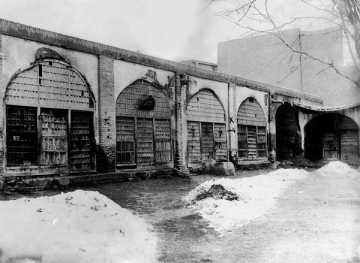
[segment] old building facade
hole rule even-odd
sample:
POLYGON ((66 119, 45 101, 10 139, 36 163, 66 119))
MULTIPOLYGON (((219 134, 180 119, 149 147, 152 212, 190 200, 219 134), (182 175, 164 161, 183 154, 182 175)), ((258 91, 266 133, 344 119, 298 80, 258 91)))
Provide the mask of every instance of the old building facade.
POLYGON ((286 159, 298 155, 302 155, 311 160, 340 160, 359 166, 359 136, 360 114, 359 99, 360 92, 358 81, 360 75, 356 65, 360 61, 355 61, 351 56, 349 47, 351 45, 344 36, 343 31, 339 28, 331 28, 326 30, 304 32, 297 29, 284 30, 282 34, 283 40, 300 52, 293 52, 284 46, 276 36, 269 34, 264 34, 254 37, 223 42, 219 44, 218 53, 218 71, 226 73, 230 72, 238 76, 246 76, 250 79, 276 85, 280 85, 295 91, 300 91, 306 94, 314 94, 322 101, 316 106, 304 101, 277 99, 275 95, 270 103, 275 113, 270 118, 275 118, 276 142, 272 144, 276 149, 278 160, 286 159), (331 62, 345 77, 339 74, 325 62, 331 62))
MULTIPOLYGON (((291 90, 238 77, 161 59, 105 45, 63 35, 0 19, 0 93, 2 97, 0 116, 0 167, 2 176, 26 176, 103 173, 128 175, 132 172, 171 171, 175 169, 185 171, 210 160, 222 162, 232 161, 240 166, 268 164, 268 151, 277 140, 275 119, 276 111, 285 102, 297 102, 321 107, 321 98, 304 92, 291 90)), ((315 134, 316 128, 308 126, 315 134)))

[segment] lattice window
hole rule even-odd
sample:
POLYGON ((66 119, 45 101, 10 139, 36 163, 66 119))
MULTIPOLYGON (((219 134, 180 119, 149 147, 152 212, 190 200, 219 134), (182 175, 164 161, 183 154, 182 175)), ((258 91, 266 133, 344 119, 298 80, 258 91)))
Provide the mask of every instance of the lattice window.
POLYGON ((138 80, 133 83, 123 90, 116 101, 117 129, 117 161, 118 165, 124 165, 135 164, 140 167, 147 166, 152 166, 156 163, 160 165, 164 163, 169 163, 172 159, 171 136, 171 114, 170 105, 164 94, 155 86, 144 80, 138 80), (151 100, 152 107, 139 107, 151 100))
POLYGON ((242 125, 238 125, 238 154, 239 158, 244 159, 267 158, 266 137, 266 127, 250 126, 242 125))
POLYGON ((155 136, 156 158, 156 162, 167 162, 171 161, 171 140, 170 136, 171 132, 171 125, 170 120, 156 119, 155 119, 155 136))
POLYGON ((266 120, 265 115, 261 107, 254 98, 247 98, 240 106, 237 114, 238 132, 238 156, 240 159, 244 159, 267 158, 267 148, 266 144, 267 140, 266 131, 266 120))
POLYGON ((45 109, 41 109, 41 114, 40 118, 41 124, 41 148, 40 165, 66 165, 67 163, 68 142, 67 139, 67 124, 68 112, 65 110, 45 109))
POLYGON ((86 169, 94 167, 93 144, 93 115, 94 101, 88 85, 84 77, 68 63, 55 59, 46 58, 37 60, 28 68, 16 74, 11 80, 7 87, 5 100, 6 104, 14 105, 35 106, 26 108, 22 107, 8 106, 10 115, 7 116, 8 137, 7 142, 8 153, 7 162, 9 166, 29 164, 35 164, 43 166, 68 166, 72 169, 86 169), (13 124, 14 116, 19 114, 12 112, 12 108, 20 112, 29 111, 32 119, 31 132, 26 131, 29 127, 29 116, 24 115, 25 121, 16 121, 16 127, 17 131, 23 130, 19 136, 14 133, 13 124), (70 127, 68 121, 69 116, 71 117, 70 127), (23 154, 19 154, 21 146, 23 154), (72 128, 68 134, 68 127, 72 128), (36 116, 39 111, 40 116, 36 116), (24 150, 28 148, 28 153, 24 150), (22 140, 27 137, 26 141, 22 140))
POLYGON ((7 106, 7 166, 26 165, 36 165, 37 163, 37 109, 36 108, 13 106, 7 106))
POLYGON ((93 114, 90 112, 82 112, 73 111, 71 114, 71 121, 70 144, 70 169, 94 169, 93 150, 93 114))
POLYGON ((116 117, 117 129, 117 165, 128 164, 135 164, 135 122, 134 118, 128 117, 116 117))
POLYGON ((137 121, 137 160, 139 165, 141 166, 145 166, 154 165, 154 154, 153 131, 153 119, 146 119, 138 118, 137 121))

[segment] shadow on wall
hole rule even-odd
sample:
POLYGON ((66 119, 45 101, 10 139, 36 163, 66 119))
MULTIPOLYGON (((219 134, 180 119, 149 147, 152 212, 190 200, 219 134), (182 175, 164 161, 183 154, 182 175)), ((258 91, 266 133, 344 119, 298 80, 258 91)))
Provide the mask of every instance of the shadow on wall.
POLYGON ((346 116, 339 114, 330 113, 318 116, 307 123, 305 127, 305 157, 310 160, 315 161, 323 159, 332 160, 341 160, 350 164, 358 165, 359 159, 358 127, 355 121, 346 116))
POLYGON ((298 122, 298 118, 296 109, 292 107, 289 103, 285 103, 279 107, 276 113, 276 155, 278 160, 284 160, 300 156, 303 152, 301 145, 301 134, 298 122))

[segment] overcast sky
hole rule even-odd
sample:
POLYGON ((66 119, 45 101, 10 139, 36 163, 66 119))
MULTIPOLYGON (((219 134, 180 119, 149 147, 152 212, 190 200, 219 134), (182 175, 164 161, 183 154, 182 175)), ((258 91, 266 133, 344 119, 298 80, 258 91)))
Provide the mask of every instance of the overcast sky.
MULTIPOLYGON (((216 0, 209 6, 210 0, 0 0, 0 18, 68 35, 114 46, 166 59, 177 61, 192 59, 207 61, 217 63, 217 42, 240 38, 241 34, 240 29, 217 15, 222 6, 237 0, 216 0)), ((295 11, 308 16, 310 11, 301 8, 302 1, 294 0, 270 0, 276 19, 293 16, 295 11)), ((313 4, 329 0, 307 0, 313 4)), ((256 26, 260 26, 259 22, 256 26)))
POLYGON ((210 0, 0 0, 0 18, 68 35, 98 42, 171 60, 178 61, 188 59, 197 59, 216 63, 217 42, 237 38, 237 32, 230 23, 215 15, 212 6, 204 11, 210 0))

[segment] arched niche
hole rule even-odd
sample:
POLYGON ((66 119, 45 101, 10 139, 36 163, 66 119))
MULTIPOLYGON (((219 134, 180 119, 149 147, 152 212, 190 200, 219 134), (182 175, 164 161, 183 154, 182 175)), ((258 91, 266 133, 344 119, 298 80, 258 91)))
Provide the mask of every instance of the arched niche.
POLYGON ((333 160, 341 160, 350 164, 358 165, 359 161, 358 127, 354 120, 344 115, 333 113, 318 116, 314 118, 305 125, 305 157, 314 161, 322 159, 333 160))
POLYGON ((35 62, 29 67, 14 74, 7 85, 4 99, 6 110, 6 163, 8 167, 47 166, 52 167, 66 167, 72 170, 90 170, 94 168, 94 129, 93 125, 94 99, 90 86, 83 75, 54 51, 44 48, 37 50, 35 62))
POLYGON ((187 118, 187 155, 189 163, 198 163, 212 159, 219 160, 227 160, 227 144, 226 121, 226 114, 224 108, 215 93, 207 89, 202 89, 191 97, 187 104, 187 108, 186 112, 187 118))
POLYGON ((117 129, 116 142, 116 160, 118 169, 130 166, 145 167, 167 165, 172 162, 171 127, 171 108, 167 97, 157 86, 143 79, 134 82, 124 89, 119 95, 116 102, 116 125, 117 129))
POLYGON ((258 102, 253 98, 251 97, 244 100, 241 104, 238 110, 237 114, 238 156, 239 160, 246 160, 267 159, 267 140, 266 127, 267 121, 264 112, 258 102))
POLYGON ((290 103, 285 102, 284 104, 278 107, 276 114, 276 154, 278 159, 281 160, 287 159, 301 155, 303 151, 301 145, 301 134, 298 119, 298 115, 296 109, 290 105, 290 103))

